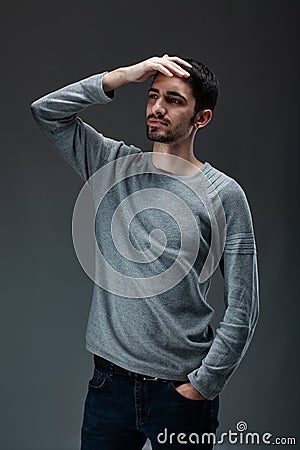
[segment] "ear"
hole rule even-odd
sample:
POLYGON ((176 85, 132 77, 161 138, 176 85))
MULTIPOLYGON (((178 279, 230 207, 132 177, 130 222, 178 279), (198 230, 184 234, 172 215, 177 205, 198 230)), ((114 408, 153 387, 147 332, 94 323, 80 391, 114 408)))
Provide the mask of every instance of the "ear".
POLYGON ((195 128, 197 129, 202 128, 208 124, 212 118, 213 113, 212 112, 210 109, 206 109, 198 112, 196 116, 196 120, 194 123, 195 128))

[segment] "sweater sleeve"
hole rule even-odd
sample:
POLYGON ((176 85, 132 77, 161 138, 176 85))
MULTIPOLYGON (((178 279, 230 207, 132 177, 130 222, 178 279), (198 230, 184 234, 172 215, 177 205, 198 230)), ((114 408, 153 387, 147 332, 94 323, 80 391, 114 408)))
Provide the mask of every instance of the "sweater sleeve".
POLYGON ((31 111, 34 118, 46 136, 64 158, 83 179, 87 181, 93 173, 106 163, 118 157, 132 152, 131 146, 126 146, 123 141, 118 141, 105 137, 91 126, 78 117, 78 113, 93 104, 105 104, 111 102, 114 97, 114 90, 106 94, 103 90, 102 80, 105 72, 93 75, 82 80, 72 83, 44 96, 31 104, 31 111))
POLYGON ((225 313, 216 331, 214 339, 210 348, 200 367, 188 374, 189 380, 199 392, 209 399, 216 397, 222 390, 240 363, 252 339, 259 315, 259 289, 257 255, 253 224, 249 205, 245 193, 237 182, 233 179, 228 184, 222 199, 226 220, 226 236, 221 268, 224 280, 224 289, 225 313))

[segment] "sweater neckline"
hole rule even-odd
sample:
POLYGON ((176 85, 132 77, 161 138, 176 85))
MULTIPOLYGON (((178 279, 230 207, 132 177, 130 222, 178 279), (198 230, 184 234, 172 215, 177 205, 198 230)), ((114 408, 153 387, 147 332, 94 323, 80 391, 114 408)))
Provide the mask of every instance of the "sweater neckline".
POLYGON ((149 162, 151 167, 155 172, 173 177, 181 179, 192 179, 198 176, 201 176, 201 174, 206 172, 211 166, 209 162, 207 161, 204 162, 201 168, 194 172, 193 174, 189 175, 178 175, 167 172, 160 169, 155 166, 152 161, 152 155, 150 154, 149 162))

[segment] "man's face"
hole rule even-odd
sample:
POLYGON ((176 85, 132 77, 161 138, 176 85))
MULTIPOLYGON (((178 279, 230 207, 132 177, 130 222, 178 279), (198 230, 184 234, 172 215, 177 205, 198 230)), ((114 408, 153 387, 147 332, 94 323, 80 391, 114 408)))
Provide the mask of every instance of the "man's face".
POLYGON ((194 120, 195 118, 194 113, 195 101, 190 84, 185 80, 177 76, 169 77, 162 74, 158 74, 149 90, 149 98, 146 111, 147 129, 147 137, 153 141, 166 143, 180 141, 188 137, 193 129, 194 120))

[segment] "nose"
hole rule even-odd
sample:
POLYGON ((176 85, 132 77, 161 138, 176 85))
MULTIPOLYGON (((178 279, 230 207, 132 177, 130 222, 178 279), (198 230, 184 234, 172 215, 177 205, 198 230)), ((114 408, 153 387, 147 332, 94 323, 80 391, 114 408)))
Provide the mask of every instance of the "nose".
POLYGON ((166 107, 164 102, 162 98, 158 98, 154 103, 152 106, 152 112, 153 114, 162 116, 165 115, 166 111, 166 107))

